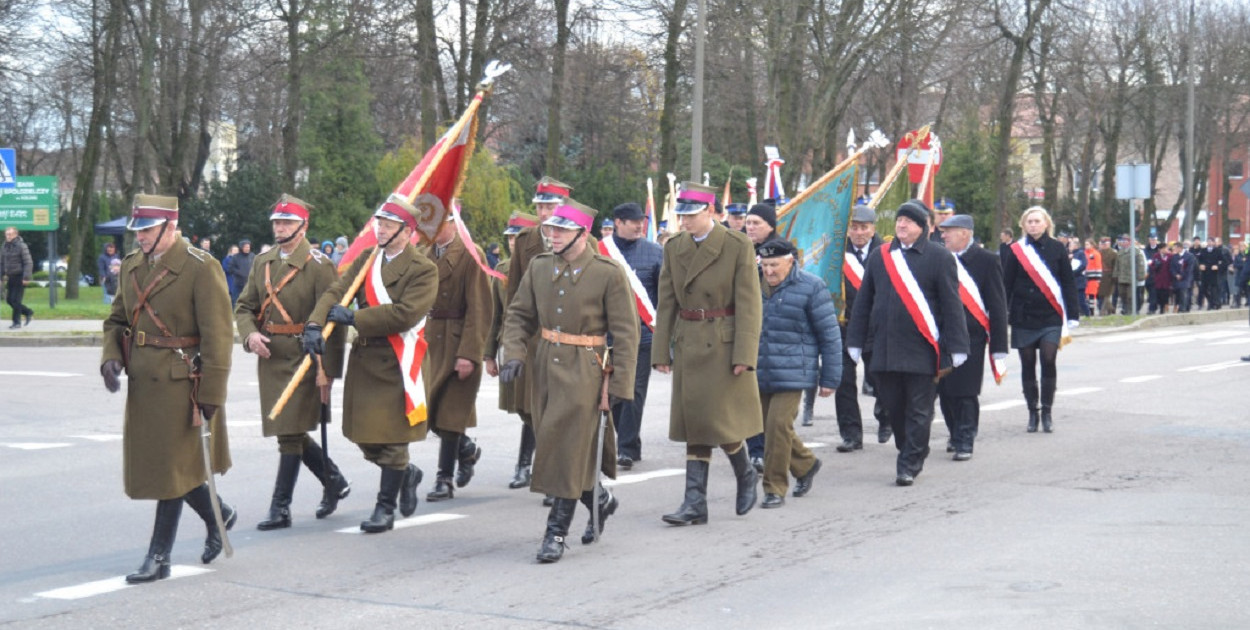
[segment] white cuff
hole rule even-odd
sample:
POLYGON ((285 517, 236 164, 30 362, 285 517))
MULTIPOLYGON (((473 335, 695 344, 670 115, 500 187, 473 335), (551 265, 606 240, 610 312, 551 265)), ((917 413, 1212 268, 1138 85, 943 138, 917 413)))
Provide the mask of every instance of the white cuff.
POLYGON ((952 363, 953 367, 958 367, 965 363, 968 357, 967 353, 952 353, 952 363))
POLYGON ((996 361, 1005 361, 1009 355, 1007 353, 993 353, 992 358, 996 361))
POLYGON ((861 359, 862 351, 863 349, 859 348, 852 347, 847 349, 848 356, 850 357, 855 364, 859 364, 861 359))
POLYGON ((1073 329, 1078 328, 1080 324, 1079 320, 1070 320, 1067 322, 1069 329, 1073 329))

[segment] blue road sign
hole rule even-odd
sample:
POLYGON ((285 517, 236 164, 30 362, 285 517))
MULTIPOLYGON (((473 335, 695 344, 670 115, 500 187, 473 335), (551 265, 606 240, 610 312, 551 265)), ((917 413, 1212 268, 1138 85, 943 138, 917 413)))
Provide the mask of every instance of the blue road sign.
POLYGON ((0 188, 12 188, 16 187, 16 178, 17 174, 15 149, 11 148, 0 148, 0 188))

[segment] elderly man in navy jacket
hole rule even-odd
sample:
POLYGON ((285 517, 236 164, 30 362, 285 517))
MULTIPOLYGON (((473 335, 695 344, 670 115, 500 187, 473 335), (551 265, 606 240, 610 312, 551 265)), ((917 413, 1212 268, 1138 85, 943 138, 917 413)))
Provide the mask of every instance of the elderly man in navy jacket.
POLYGON ((842 345, 836 310, 827 287, 822 278, 798 268, 795 263, 795 247, 788 242, 780 239, 766 242, 757 248, 764 282, 761 286, 765 326, 761 330, 758 365, 756 369, 765 428, 764 508, 782 507, 790 473, 796 477, 794 497, 802 497, 809 491, 821 463, 794 432, 793 423, 803 390, 818 386, 821 398, 831 396, 842 378, 842 345))

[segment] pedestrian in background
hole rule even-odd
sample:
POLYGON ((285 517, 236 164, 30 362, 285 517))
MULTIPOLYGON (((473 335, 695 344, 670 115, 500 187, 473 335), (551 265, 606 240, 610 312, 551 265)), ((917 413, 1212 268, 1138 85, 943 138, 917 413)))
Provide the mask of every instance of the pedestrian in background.
POLYGON ((5 229, 5 242, 0 248, 0 279, 7 283, 6 301, 12 310, 12 322, 11 329, 19 329, 23 324, 21 320, 24 316, 24 325, 29 325, 33 316, 33 310, 23 304, 25 287, 32 280, 33 264, 28 247, 15 228, 11 226, 5 229))

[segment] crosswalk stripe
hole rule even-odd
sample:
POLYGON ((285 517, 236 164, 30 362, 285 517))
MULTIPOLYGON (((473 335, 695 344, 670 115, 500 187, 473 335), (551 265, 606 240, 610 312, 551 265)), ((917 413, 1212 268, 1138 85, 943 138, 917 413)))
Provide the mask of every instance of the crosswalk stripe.
POLYGON ((1075 388, 1066 390, 1061 388, 1056 392, 1056 395, 1070 396, 1087 394, 1102 391, 1104 388, 1096 387, 1086 387, 1084 388, 1075 388))
POLYGON ((672 476, 683 475, 687 472, 683 469, 661 469, 642 473, 618 475, 616 480, 605 479, 602 484, 606 487, 613 487, 617 486, 643 482, 653 479, 672 476))
POLYGON ((70 443, 47 443, 25 442, 15 442, 13 443, 0 443, 2 445, 11 448, 23 450, 41 450, 66 447, 72 446, 70 443))
POLYGON ((1025 401, 1021 399, 1011 400, 994 403, 982 406, 980 411, 993 411, 1002 410, 1025 405, 1025 401))
MULTIPOLYGON (((117 591, 125 589, 136 585, 127 583, 123 575, 110 578, 36 593, 35 597, 64 600, 76 600, 117 591)), ((175 579, 194 576, 212 572, 212 569, 185 565, 172 565, 170 579, 175 579)))
POLYGON ((1163 378, 1162 375, 1142 375, 1144 376, 1128 377, 1122 379, 1118 382, 1131 384, 1136 383, 1143 383, 1163 378))
MULTIPOLYGON (((433 513, 407 518, 399 519, 394 522, 394 528, 395 530, 467 518, 467 515, 448 513, 433 513)), ((339 533, 350 534, 361 534, 366 533, 356 526, 334 530, 339 533)))
POLYGON ((0 376, 21 376, 44 377, 63 378, 84 376, 84 374, 63 372, 39 371, 0 371, 0 376))

